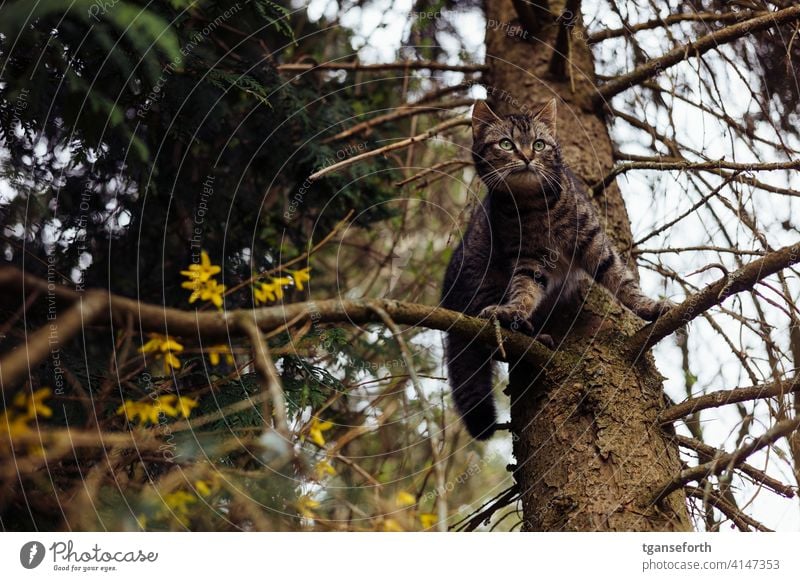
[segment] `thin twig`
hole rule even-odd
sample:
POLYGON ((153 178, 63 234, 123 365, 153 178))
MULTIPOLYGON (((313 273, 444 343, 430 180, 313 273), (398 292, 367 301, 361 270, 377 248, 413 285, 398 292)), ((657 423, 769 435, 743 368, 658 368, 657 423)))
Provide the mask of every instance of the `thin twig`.
POLYGON ((628 73, 617 77, 603 84, 599 89, 596 95, 596 100, 605 102, 617 94, 637 85, 643 81, 659 74, 664 70, 691 57, 698 57, 709 51, 747 35, 784 24, 800 18, 800 6, 794 6, 749 19, 736 25, 729 26, 678 47, 657 58, 652 59, 628 73))
POLYGON ((633 353, 637 355, 647 350, 659 341, 685 325, 711 308, 719 304, 732 295, 751 288, 761 280, 779 271, 800 261, 800 242, 769 253, 707 286, 700 291, 687 297, 682 303, 668 311, 653 323, 646 326, 630 337, 628 343, 633 353))
POLYGON ((421 404, 422 412, 426 422, 432 455, 433 469, 436 476, 437 486, 437 529, 441 532, 446 532, 448 513, 446 495, 446 476, 445 471, 446 467, 441 455, 443 451, 443 441, 430 405, 426 397, 418 378, 412 356, 399 328, 389 314, 379 306, 372 307, 393 335, 400 349, 401 355, 408 370, 412 385, 421 404))
POLYGON ((363 160, 385 154, 389 152, 404 148, 419 142, 425 141, 445 131, 458 126, 471 125, 471 118, 455 117, 437 125, 422 133, 380 148, 357 155, 326 167, 310 175, 308 179, 311 181, 317 180, 325 175, 349 166, 363 160))
POLYGON ((699 481, 710 476, 734 469, 744 462, 750 456, 761 449, 794 432, 800 428, 800 418, 795 418, 777 423, 768 431, 731 453, 727 453, 701 465, 683 470, 677 475, 661 485, 656 487, 657 492, 651 500, 652 504, 659 502, 674 491, 678 490, 691 481, 699 481))
POLYGON ((344 70, 377 72, 393 70, 415 70, 419 69, 441 71, 466 72, 482 72, 487 70, 488 66, 480 64, 463 64, 453 65, 432 61, 404 61, 385 63, 364 64, 358 61, 333 62, 321 63, 292 63, 282 64, 277 67, 280 72, 304 72, 312 70, 344 70))
POLYGON ((265 414, 265 422, 272 416, 276 430, 288 443, 290 436, 288 425, 284 392, 276 369, 269 353, 269 349, 261 331, 254 321, 250 319, 245 315, 241 315, 238 320, 238 326, 249 338, 253 351, 255 368, 261 379, 264 390, 270 394, 270 399, 265 401, 271 401, 271 414, 265 414))
MULTIPOLYGON (((792 499, 795 495, 795 491, 793 487, 785 484, 747 463, 742 463, 736 468, 741 472, 745 474, 753 480, 761 484, 784 497, 792 499)), ((724 454, 723 451, 702 442, 696 439, 676 434, 675 439, 680 446, 690 449, 698 453, 699 461, 706 462, 724 454)))
POLYGON ((659 419, 662 424, 670 423, 676 420, 705 409, 713 408, 740 402, 781 396, 793 393, 800 392, 800 375, 790 381, 775 382, 754 386, 714 392, 686 400, 668 408, 660 414, 659 419))
POLYGON ((409 117, 426 113, 435 113, 459 107, 471 106, 474 103, 475 99, 464 99, 454 101, 437 103, 411 104, 399 107, 388 113, 366 120, 323 140, 323 144, 344 139, 360 133, 366 132, 375 127, 386 123, 409 117))
POLYGON ((707 492, 697 487, 691 486, 686 486, 687 495, 706 501, 719 510, 726 516, 743 532, 748 532, 751 527, 757 530, 765 532, 774 532, 758 521, 750 517, 734 506, 723 499, 720 495, 713 492, 707 492))

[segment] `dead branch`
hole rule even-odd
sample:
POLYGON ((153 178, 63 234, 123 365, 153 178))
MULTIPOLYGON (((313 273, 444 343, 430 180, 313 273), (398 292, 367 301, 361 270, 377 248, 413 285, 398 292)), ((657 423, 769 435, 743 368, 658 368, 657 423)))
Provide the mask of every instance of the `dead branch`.
POLYGON ((781 396, 793 393, 800 392, 800 376, 790 381, 769 383, 761 385, 714 392, 686 400, 664 410, 659 417, 662 424, 669 423, 702 410, 740 402, 781 396))
POLYGON ((692 162, 684 159, 664 158, 649 158, 651 159, 630 162, 617 165, 602 179, 591 187, 592 195, 597 197, 617 176, 632 170, 670 170, 685 171, 689 170, 700 171, 717 171, 726 169, 741 172, 791 170, 800 169, 800 160, 793 160, 785 162, 763 163, 739 163, 722 160, 699 162, 692 162))
POLYGON ((557 79, 565 79, 566 65, 571 61, 571 40, 570 35, 572 30, 579 21, 579 15, 581 0, 567 0, 564 10, 557 20, 559 27, 549 66, 550 71, 557 79))
POLYGON ((519 493, 519 489, 518 485, 514 484, 483 505, 465 520, 468 521, 461 526, 462 520, 451 528, 458 531, 472 531, 490 519, 495 512, 511 504, 517 500, 519 493))
POLYGON ((746 20, 735 25, 729 26, 678 47, 657 58, 651 60, 628 73, 617 77, 603 84, 599 89, 595 97, 597 101, 604 103, 616 95, 640 83, 645 80, 656 76, 668 68, 691 57, 697 57, 724 44, 728 43, 750 34, 797 20, 800 16, 800 6, 793 6, 788 8, 746 20))
POLYGON ((388 63, 380 63, 368 64, 357 61, 322 63, 292 63, 282 64, 277 67, 279 72, 296 72, 300 73, 315 70, 340 70, 374 72, 378 72, 394 70, 417 70, 448 71, 470 73, 487 71, 487 66, 479 64, 463 65, 452 65, 445 63, 430 61, 403 61, 388 63))
POLYGON ((662 18, 658 18, 621 28, 601 30, 588 36, 587 43, 591 45, 612 38, 631 35, 644 30, 649 30, 687 21, 699 22, 734 23, 765 15, 765 11, 748 11, 720 13, 712 12, 691 12, 670 14, 662 18))
POLYGON ((688 486, 686 489, 688 495, 701 500, 706 501, 716 508, 732 521, 738 529, 744 532, 749 532, 751 527, 757 530, 765 532, 774 532, 758 521, 750 517, 734 506, 726 501, 718 494, 714 492, 707 492, 698 487, 688 486))
POLYGON ((678 490, 691 481, 696 481, 734 469, 744 462, 750 456, 761 449, 794 432, 800 427, 800 418, 796 418, 777 423, 768 431, 732 452, 724 454, 709 462, 682 471, 676 476, 660 486, 656 487, 658 491, 649 502, 653 504, 659 502, 673 492, 678 490))
POLYGON ((471 125, 472 122, 470 118, 456 117, 448 120, 433 127, 425 132, 397 142, 380 148, 357 155, 326 167, 310 175, 308 179, 314 181, 325 175, 349 166, 362 160, 385 154, 389 152, 404 148, 419 142, 425 141, 445 131, 457 126, 471 125))
MULTIPOLYGON (((742 463, 736 468, 740 471, 756 482, 787 498, 793 498, 795 495, 795 490, 790 486, 785 484, 747 463, 742 463)), ((700 462, 707 462, 724 454, 723 451, 704 443, 696 439, 676 434, 675 439, 681 447, 687 448, 697 452, 700 462)))
POLYGON ((734 294, 752 288, 761 280, 779 271, 800 261, 800 242, 769 253, 720 279, 686 298, 683 302, 667 312, 654 322, 642 328, 629 339, 628 343, 633 354, 637 356, 650 348, 659 341, 734 294))
POLYGON ((322 143, 327 144, 331 142, 341 140, 362 133, 367 132, 373 128, 386 123, 409 117, 426 113, 435 113, 454 108, 469 106, 474 103, 475 99, 463 99, 453 101, 427 104, 410 104, 396 109, 388 113, 366 120, 323 140, 322 143))
POLYGON ((447 532, 447 521, 446 478, 446 465, 441 456, 444 446, 441 435, 430 405, 418 378, 412 356, 399 328, 388 313, 380 307, 375 306, 374 310, 393 335, 400 349, 402 357, 410 375, 412 385, 421 404, 422 413, 427 425, 427 429, 432 455, 432 469, 436 477, 437 487, 436 505, 437 509, 437 529, 441 532, 447 532))
POLYGON ((423 170, 417 174, 398 182, 393 183, 396 187, 401 187, 418 180, 432 173, 438 173, 446 167, 453 166, 452 170, 459 169, 473 164, 471 160, 459 160, 457 159, 441 162, 423 170))

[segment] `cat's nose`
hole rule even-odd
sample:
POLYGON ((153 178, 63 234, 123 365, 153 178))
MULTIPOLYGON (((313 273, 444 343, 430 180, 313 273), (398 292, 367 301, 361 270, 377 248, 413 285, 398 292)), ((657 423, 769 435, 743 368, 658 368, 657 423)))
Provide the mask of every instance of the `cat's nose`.
POLYGON ((532 148, 525 148, 527 149, 523 149, 523 154, 528 162, 529 166, 534 155, 534 153, 532 148))

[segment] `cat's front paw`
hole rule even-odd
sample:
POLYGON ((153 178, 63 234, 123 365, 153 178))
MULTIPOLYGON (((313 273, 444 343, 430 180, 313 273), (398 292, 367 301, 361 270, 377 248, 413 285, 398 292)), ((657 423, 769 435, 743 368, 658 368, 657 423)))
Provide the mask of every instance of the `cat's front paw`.
POLYGON ((533 333, 533 327, 529 320, 528 315, 523 311, 510 305, 493 305, 483 309, 478 315, 479 318, 490 319, 495 319, 499 321, 501 325, 514 331, 518 331, 532 335, 533 333))
POLYGON ((649 304, 638 309, 636 313, 639 317, 647 321, 654 321, 665 314, 667 312, 678 305, 672 301, 667 299, 657 301, 653 301, 649 304))

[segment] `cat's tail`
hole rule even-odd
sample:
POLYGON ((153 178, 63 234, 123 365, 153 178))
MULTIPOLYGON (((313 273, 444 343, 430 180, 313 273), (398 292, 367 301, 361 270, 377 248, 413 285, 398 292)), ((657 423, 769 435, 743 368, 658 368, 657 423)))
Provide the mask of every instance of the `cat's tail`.
POLYGON ((465 424, 469 433, 476 439, 483 440, 490 438, 496 429, 496 411, 492 391, 492 378, 493 374, 492 351, 487 347, 452 334, 448 332, 445 344, 449 380, 455 405, 465 424))

